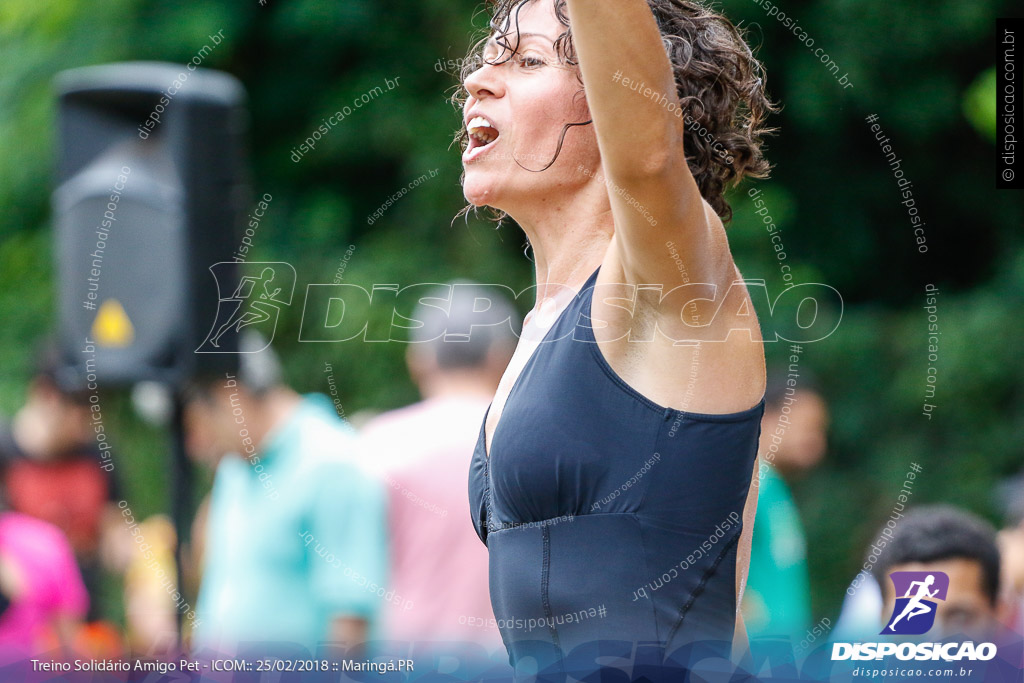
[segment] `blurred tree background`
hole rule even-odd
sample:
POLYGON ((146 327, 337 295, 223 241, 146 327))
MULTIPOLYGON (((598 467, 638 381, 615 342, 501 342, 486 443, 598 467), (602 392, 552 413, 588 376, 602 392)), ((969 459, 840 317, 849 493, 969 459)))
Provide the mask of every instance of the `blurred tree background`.
MULTIPOLYGON (((776 168, 771 179, 756 183, 782 236, 796 282, 825 282, 841 292, 846 307, 837 333, 805 348, 800 367, 814 370, 830 402, 833 421, 827 462, 795 487, 806 525, 816 618, 834 615, 869 542, 891 511, 910 462, 922 464, 912 502, 951 501, 999 521, 993 484, 1021 468, 1023 374, 1013 340, 1024 336, 1021 310, 1024 276, 1021 194, 995 188, 994 107, 995 17, 1020 15, 1020 4, 997 0, 793 0, 782 7, 836 63, 854 87, 845 88, 794 35, 753 0, 725 0, 720 8, 745 29, 767 68, 769 93, 783 106, 767 151, 776 168), (900 193, 865 117, 872 113, 890 138, 927 225, 928 253, 919 254, 900 193), (927 361, 924 285, 937 285, 941 343, 933 418, 923 417, 927 361)), ((53 329, 55 304, 49 203, 55 154, 53 75, 66 68, 124 60, 188 61, 220 29, 226 39, 203 64, 240 77, 250 96, 253 193, 274 195, 248 260, 290 261, 299 273, 298 295, 308 283, 331 282, 350 244, 355 246, 343 280, 355 284, 441 282, 457 277, 504 283, 518 291, 533 282, 524 237, 514 224, 453 218, 462 206, 459 153, 450 141, 461 120, 448 101, 456 82, 451 72, 487 19, 475 0, 258 1, 3 0, 0 14, 0 415, 10 416, 23 400, 39 343, 53 329), (289 154, 321 121, 387 79, 400 78, 400 86, 355 111, 296 164, 289 154), (369 225, 366 218, 395 191, 435 168, 438 172, 369 225)), ((300 390, 327 392, 324 361, 332 362, 346 413, 394 408, 417 398, 403 367, 403 344, 297 344, 300 308, 294 305, 276 334, 290 381, 300 390)), ((108 431, 118 435, 119 466, 128 499, 141 515, 167 508, 164 435, 133 416, 125 395, 110 395, 108 431)), ((783 288, 774 250, 744 186, 731 194, 735 215, 730 231, 734 254, 745 277, 766 280, 773 297, 783 288)), ((783 344, 768 344, 770 366, 782 367, 783 344)))

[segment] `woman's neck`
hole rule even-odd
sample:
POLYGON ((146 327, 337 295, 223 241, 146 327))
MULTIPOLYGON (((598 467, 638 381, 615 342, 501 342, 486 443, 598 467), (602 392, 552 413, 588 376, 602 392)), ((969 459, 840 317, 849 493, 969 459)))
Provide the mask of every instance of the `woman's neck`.
POLYGON ((556 201, 550 201, 550 197, 544 198, 529 210, 509 211, 509 215, 520 225, 529 239, 534 257, 537 288, 536 303, 550 297, 555 297, 567 288, 577 292, 603 261, 614 232, 614 224, 607 200, 595 202, 588 189, 562 196, 556 201), (595 214, 594 205, 605 207, 595 214))

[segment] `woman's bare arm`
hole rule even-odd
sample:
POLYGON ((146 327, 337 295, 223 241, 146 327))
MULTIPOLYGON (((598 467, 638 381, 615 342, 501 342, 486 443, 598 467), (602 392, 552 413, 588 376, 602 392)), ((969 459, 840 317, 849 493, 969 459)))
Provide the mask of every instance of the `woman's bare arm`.
POLYGON ((743 529, 738 547, 736 563, 736 628, 733 651, 734 657, 741 657, 749 646, 748 638, 742 612, 742 601, 748 574, 758 498, 759 480, 758 474, 760 462, 759 458, 755 458, 753 472, 749 489, 743 512, 743 529))
POLYGON ((615 244, 626 280, 632 283, 661 284, 678 281, 678 271, 665 245, 668 240, 678 245, 691 281, 727 285, 733 274, 732 261, 721 223, 713 214, 709 220, 701 194, 686 162, 683 147, 684 122, 681 116, 672 68, 653 15, 646 0, 567 0, 568 12, 590 112, 593 119, 616 226, 615 244))

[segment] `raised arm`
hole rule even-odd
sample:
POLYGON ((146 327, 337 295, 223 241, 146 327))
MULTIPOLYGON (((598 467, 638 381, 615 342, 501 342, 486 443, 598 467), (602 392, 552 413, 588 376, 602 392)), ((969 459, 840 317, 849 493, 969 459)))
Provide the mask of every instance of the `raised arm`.
POLYGON ((683 145, 685 125, 679 105, 674 76, 656 21, 646 0, 567 0, 568 12, 590 112, 593 119, 616 226, 615 243, 626 279, 636 283, 676 283, 680 277, 665 245, 668 240, 680 246, 690 281, 723 284, 733 280, 734 270, 720 221, 711 211, 706 212, 698 186, 687 165, 683 145))

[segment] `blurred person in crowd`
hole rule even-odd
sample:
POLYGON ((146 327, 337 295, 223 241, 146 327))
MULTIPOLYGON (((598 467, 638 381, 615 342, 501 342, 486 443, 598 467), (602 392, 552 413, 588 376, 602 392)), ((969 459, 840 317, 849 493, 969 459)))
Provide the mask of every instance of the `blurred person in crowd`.
POLYGON ((799 512, 786 481, 799 478, 818 465, 826 454, 829 417, 827 404, 805 370, 797 380, 788 379, 785 375, 771 376, 767 384, 764 414, 759 445, 760 471, 757 508, 752 542, 749 574, 743 604, 744 619, 751 637, 785 635, 796 641, 803 638, 811 623, 810 591, 805 536, 799 512))
POLYGON ((82 623, 87 611, 89 600, 72 548, 63 532, 53 524, 14 511, 0 511, 0 651, 7 657, 18 659, 58 649, 70 653, 80 636, 82 623))
POLYGON ((848 587, 834 631, 836 639, 849 640, 866 639, 878 634, 878 615, 882 608, 883 599, 882 590, 872 573, 862 569, 848 587))
POLYGON ((1004 623, 1019 634, 1024 634, 1024 473, 1015 476, 1001 483, 997 491, 1004 514, 1003 528, 998 532, 997 539, 1001 557, 1001 577, 1002 599, 1007 608, 1007 612, 1004 623))
MULTIPOLYGON (((114 541, 108 544, 107 552, 113 565, 117 566, 124 575, 123 595, 127 646, 129 652, 138 655, 157 656, 173 652, 178 645, 179 635, 177 612, 180 602, 183 615, 187 616, 191 607, 187 598, 180 599, 186 592, 178 583, 176 561, 174 555, 176 536, 173 524, 168 516, 158 513, 138 522, 129 504, 125 500, 122 504, 123 533, 116 536, 114 541), (173 597, 180 590, 178 601, 173 597)), ((186 630, 192 624, 188 619, 182 619, 186 630)))
POLYGON ((197 380, 189 390, 189 426, 202 434, 189 436, 189 442, 223 454, 217 465, 205 527, 202 571, 192 643, 224 652, 233 651, 243 642, 299 644, 315 654, 318 644, 327 641, 353 647, 366 642, 381 602, 378 589, 386 583, 386 517, 384 493, 379 483, 359 466, 354 453, 354 435, 323 395, 302 396, 283 384, 277 356, 255 335, 242 334, 239 373, 197 380))
POLYGON ((944 600, 935 600, 936 618, 930 637, 938 638, 965 634, 973 638, 991 638, 1004 609, 1000 599, 1000 556, 994 528, 990 524, 973 514, 949 505, 926 505, 915 508, 896 524, 892 538, 881 551, 872 571, 876 582, 882 589, 883 602, 877 623, 880 631, 898 616, 893 610, 896 599, 895 588, 889 576, 893 571, 944 572, 949 578, 948 593, 944 600))
POLYGON ((465 522, 471 515, 465 485, 472 454, 487 407, 515 347, 518 315, 510 302, 481 286, 459 282, 437 292, 434 306, 421 302, 411 317, 424 324, 412 330, 405 360, 423 401, 379 416, 365 426, 361 434, 363 458, 381 468, 389 496, 389 525, 391 567, 389 587, 398 598, 385 605, 385 632, 388 638, 407 641, 442 640, 480 643, 489 650, 501 645, 488 594, 488 552, 465 522), (491 300, 485 316, 474 312, 474 301, 491 300), (456 336, 447 330, 470 330, 469 336, 456 336))
POLYGON ((29 387, 26 401, 7 428, 0 424, 0 459, 3 465, 3 483, 10 509, 51 523, 62 531, 70 543, 91 599, 90 619, 97 619, 96 607, 103 564, 103 547, 117 526, 115 465, 107 431, 103 424, 97 395, 60 369, 56 348, 47 345, 40 358, 39 369, 29 387))

